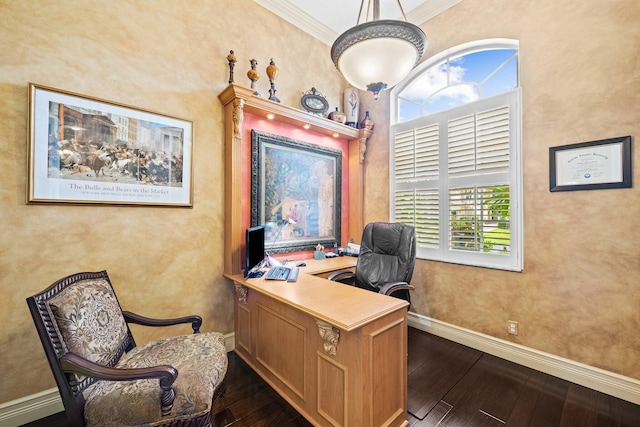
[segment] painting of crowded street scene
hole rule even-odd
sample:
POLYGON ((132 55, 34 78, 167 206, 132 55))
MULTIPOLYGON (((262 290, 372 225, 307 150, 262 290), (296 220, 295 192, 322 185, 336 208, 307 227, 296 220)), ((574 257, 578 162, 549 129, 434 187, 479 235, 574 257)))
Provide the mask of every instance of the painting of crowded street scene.
POLYGON ((191 206, 191 123, 158 114, 32 85, 31 98, 30 201, 65 201, 99 203, 143 203, 191 206))

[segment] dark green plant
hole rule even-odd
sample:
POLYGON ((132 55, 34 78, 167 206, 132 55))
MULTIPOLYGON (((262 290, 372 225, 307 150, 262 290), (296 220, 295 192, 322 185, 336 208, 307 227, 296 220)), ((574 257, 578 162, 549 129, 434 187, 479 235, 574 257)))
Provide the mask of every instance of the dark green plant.
POLYGON ((509 228, 508 223, 510 216, 510 188, 506 185, 501 187, 493 187, 488 189, 490 196, 483 202, 490 216, 497 218, 499 219, 498 226, 500 228, 509 228))

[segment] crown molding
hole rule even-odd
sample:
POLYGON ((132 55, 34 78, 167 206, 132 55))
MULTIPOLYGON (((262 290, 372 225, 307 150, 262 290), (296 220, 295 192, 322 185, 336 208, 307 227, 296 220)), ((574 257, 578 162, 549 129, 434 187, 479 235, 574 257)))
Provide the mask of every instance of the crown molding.
MULTIPOLYGON (((253 0, 254 2, 324 43, 331 46, 337 38, 339 34, 320 22, 315 18, 305 12, 292 4, 287 0, 253 0)), ((417 25, 422 24, 432 18, 461 2, 463 0, 428 0, 413 10, 406 14, 408 21, 417 25)))
POLYGON ((461 2, 463 0, 431 0, 425 2, 413 10, 406 14, 408 21, 418 25, 420 25, 426 22, 430 19, 442 13, 452 7, 461 2))
POLYGON ((305 12, 285 0, 252 0, 256 3, 317 39, 329 46, 331 46, 339 34, 329 28, 305 12))

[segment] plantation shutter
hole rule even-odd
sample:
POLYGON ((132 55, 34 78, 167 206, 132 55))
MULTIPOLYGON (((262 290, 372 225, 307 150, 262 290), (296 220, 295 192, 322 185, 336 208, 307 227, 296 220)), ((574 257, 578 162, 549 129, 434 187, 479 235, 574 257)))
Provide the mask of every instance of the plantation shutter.
POLYGON ((495 97, 484 99, 445 111, 398 124, 393 127, 391 174, 391 220, 415 226, 418 246, 417 257, 471 265, 519 270, 521 259, 521 211, 517 201, 520 197, 520 167, 516 155, 519 148, 519 115, 518 111, 519 89, 495 97))
POLYGON ((497 108, 450 120, 448 124, 448 172, 450 176, 458 176, 481 171, 507 171, 509 167, 509 106, 504 106, 497 108))
POLYGON ((415 224, 416 230, 416 238, 418 247, 431 248, 438 248, 440 241, 440 231, 439 210, 440 206, 439 199, 439 192, 436 188, 431 190, 416 190, 416 220, 415 224))
POLYGON ((438 124, 408 130, 395 134, 395 182, 401 182, 424 178, 437 178, 439 173, 439 145, 438 124))
POLYGON ((394 181, 399 188, 403 188, 395 192, 395 221, 415 226, 416 230, 416 238, 418 247, 438 248, 440 235, 439 192, 437 187, 429 189, 416 189, 416 182, 425 185, 424 180, 432 180, 430 186, 436 186, 439 175, 439 125, 435 124, 410 129, 395 135, 395 170, 394 181), (405 190, 401 183, 409 186, 405 190))

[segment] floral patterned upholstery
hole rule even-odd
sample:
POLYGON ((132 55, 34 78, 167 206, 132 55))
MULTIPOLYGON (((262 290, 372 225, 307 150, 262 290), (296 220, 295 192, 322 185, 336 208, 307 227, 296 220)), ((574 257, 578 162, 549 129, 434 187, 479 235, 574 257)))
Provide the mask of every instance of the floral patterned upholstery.
MULTIPOLYGON (((87 279, 65 289, 50 300, 49 305, 56 320, 58 328, 64 339, 67 350, 93 362, 106 366, 116 357, 128 335, 127 326, 118 302, 110 284, 104 279, 87 279)), ((77 379, 81 380, 83 376, 77 375, 77 379)))
POLYGON ((26 299, 59 389, 70 424, 74 426, 186 426, 211 427, 210 413, 214 400, 221 394, 228 364, 223 335, 217 332, 198 333, 202 319, 195 315, 174 319, 151 319, 129 313, 123 314, 106 271, 77 273, 58 280, 43 291, 26 299), (131 321, 150 326, 162 326, 190 323, 195 333, 163 339, 137 347, 126 321, 131 321), (127 378, 126 368, 140 368, 147 374, 160 365, 170 365, 173 384, 162 389, 159 378, 113 381, 99 378, 127 378), (71 372, 75 371, 96 373, 88 378, 71 372), (105 367, 112 370, 100 370, 83 359, 105 367))
POLYGON ((165 364, 174 366, 178 371, 178 376, 173 386, 176 394, 173 408, 169 416, 162 417, 159 402, 161 390, 157 379, 120 382, 108 381, 98 381, 85 390, 85 425, 98 426, 146 425, 155 426, 175 423, 182 420, 200 417, 208 420, 214 394, 224 378, 228 363, 223 335, 216 332, 172 337, 136 347, 122 357, 116 366, 118 368, 132 368, 154 366, 165 364))

